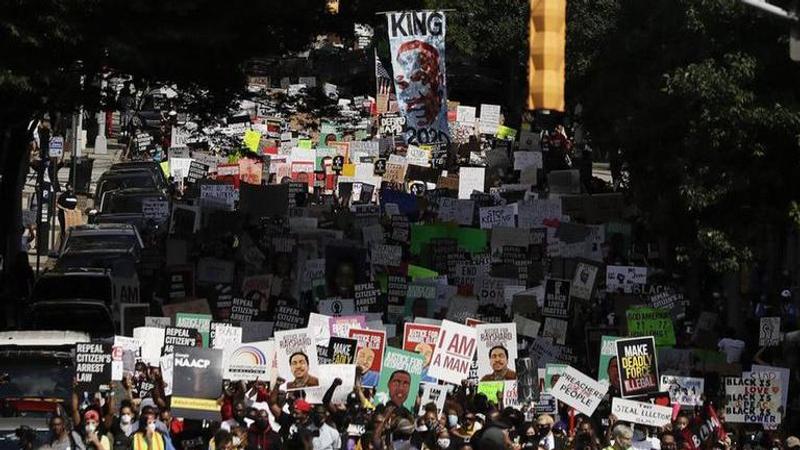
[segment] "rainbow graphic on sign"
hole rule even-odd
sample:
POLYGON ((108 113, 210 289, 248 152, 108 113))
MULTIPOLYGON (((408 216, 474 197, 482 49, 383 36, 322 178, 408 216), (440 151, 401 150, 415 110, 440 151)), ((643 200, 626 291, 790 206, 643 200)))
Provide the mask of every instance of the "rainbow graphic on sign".
POLYGON ((267 365, 267 358, 263 351, 256 347, 252 346, 243 346, 236 349, 231 355, 229 360, 231 364, 242 365, 267 365))

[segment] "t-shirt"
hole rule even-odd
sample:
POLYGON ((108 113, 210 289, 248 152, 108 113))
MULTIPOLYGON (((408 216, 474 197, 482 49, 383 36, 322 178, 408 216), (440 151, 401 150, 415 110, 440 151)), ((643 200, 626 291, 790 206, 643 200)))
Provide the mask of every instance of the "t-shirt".
POLYGON ((745 347, 745 342, 741 340, 734 339, 728 338, 724 338, 719 341, 718 346, 720 351, 723 351, 726 355, 726 359, 727 363, 736 363, 740 361, 741 355, 745 347))
POLYGON ((325 422, 319 430, 319 435, 313 438, 312 442, 314 450, 339 450, 341 447, 341 437, 336 429, 326 423, 325 422))

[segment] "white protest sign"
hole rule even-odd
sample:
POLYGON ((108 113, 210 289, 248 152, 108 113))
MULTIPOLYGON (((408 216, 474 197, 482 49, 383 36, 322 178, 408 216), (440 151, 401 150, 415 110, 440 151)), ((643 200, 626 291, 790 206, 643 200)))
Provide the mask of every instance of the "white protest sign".
POLYGON ((518 314, 515 314, 513 319, 517 327, 517 331, 519 335, 528 337, 532 338, 536 338, 541 327, 541 323, 518 314))
POLYGON ((483 207, 479 209, 480 215, 480 229, 491 229, 497 227, 501 227, 514 228, 516 224, 515 219, 515 212, 516 208, 514 204, 509 204, 509 205, 489 207, 483 207))
POLYGON ((141 359, 148 364, 154 366, 158 366, 161 356, 161 351, 164 340, 165 332, 165 328, 149 327, 138 327, 133 329, 133 337, 141 343, 141 359))
POLYGON ((500 117, 501 109, 500 105, 486 104, 480 104, 480 134, 489 134, 493 135, 497 133, 498 127, 500 123, 500 117))
POLYGON ((167 200, 164 200, 156 198, 145 198, 142 202, 142 213, 146 219, 152 219, 161 221, 165 219, 169 216, 169 206, 167 200))
POLYGON ((775 425, 781 423, 782 416, 779 410, 782 398, 781 387, 781 373, 777 371, 761 371, 757 372, 742 372, 742 377, 725 377, 725 393, 726 397, 725 410, 725 417, 727 422, 736 423, 758 423, 764 425, 775 425))
POLYGON ((533 199, 518 203, 518 228, 532 228, 541 227, 544 220, 561 220, 562 214, 562 208, 561 199, 557 198, 551 199, 533 199))
POLYGON ((174 355, 175 354, 170 353, 162 356, 159 361, 159 364, 164 387, 164 395, 168 396, 172 395, 173 383, 174 355))
POLYGON ((371 252, 371 261, 373 265, 383 265, 396 267, 400 266, 402 259, 402 248, 401 246, 385 244, 373 244, 371 252))
POLYGON ((614 397, 612 401, 612 414, 616 416, 617 420, 655 427, 659 428, 671 423, 672 415, 672 407, 662 406, 614 397))
POLYGON ((538 169, 543 168, 543 162, 542 153, 537 151, 516 151, 514 154, 514 170, 524 170, 529 168, 538 169))
POLYGON ((209 343, 211 348, 218 349, 224 349, 231 346, 240 344, 242 339, 242 328, 228 323, 216 322, 211 322, 209 343))
POLYGON ((165 328, 171 326, 171 317, 145 316, 145 326, 148 327, 165 328))
POLYGON ((420 407, 418 415, 423 415, 425 411, 425 406, 431 403, 435 403, 438 414, 441 414, 443 410, 448 390, 448 386, 428 383, 422 383, 423 391, 420 403, 420 407))
POLYGON ((751 367, 751 372, 777 372, 779 375, 779 383, 781 387, 781 405, 784 411, 786 410, 790 378, 790 369, 781 367, 760 365, 754 364, 751 367))
POLYGON ((307 327, 311 332, 312 336, 315 338, 317 346, 328 346, 330 337, 330 320, 332 317, 327 315, 314 313, 310 313, 307 327))
POLYGON ((781 317, 760 317, 759 336, 759 346, 764 347, 776 346, 780 345, 781 335, 780 336, 781 317))
POLYGON ((64 142, 64 138, 60 136, 54 136, 50 139, 48 153, 49 158, 60 158, 63 156, 64 142))
POLYGON ((458 105, 456 112, 456 119, 459 123, 466 124, 474 126, 476 119, 476 108, 472 106, 466 106, 458 105))
POLYGON ((141 342, 134 338, 122 336, 115 336, 112 348, 112 372, 111 381, 121 381, 123 378, 125 366, 129 366, 132 372, 136 360, 139 356, 141 342))
POLYGON ((235 202, 238 198, 238 194, 235 190, 234 186, 229 184, 215 184, 211 185, 207 184, 203 184, 200 188, 200 203, 202 207, 213 208, 231 211, 234 209, 235 202))
POLYGON ((704 378, 683 377, 670 375, 661 375, 660 384, 660 390, 668 392, 670 396, 671 401, 682 406, 701 406, 703 403, 702 398, 704 391, 704 378))
POLYGON ((331 401, 333 403, 346 403, 349 393, 353 391, 355 382, 356 369, 356 365, 352 364, 320 364, 319 388, 306 389, 306 401, 312 404, 321 404, 326 391, 332 386, 335 379, 339 378, 343 383, 335 388, 331 401))
POLYGON ((591 416, 604 397, 609 387, 607 383, 598 382, 575 369, 571 367, 566 367, 556 383, 552 388, 550 392, 554 397, 584 414, 591 416))
POLYGON ((437 343, 428 371, 429 376, 445 382, 460 385, 463 380, 468 378, 473 359, 477 346, 476 330, 471 327, 443 319, 437 343))
POLYGON ((224 349, 223 355, 224 373, 224 378, 231 380, 241 380, 250 381, 255 380, 268 381, 271 377, 272 364, 274 356, 274 341, 258 341, 260 342, 240 343, 227 345, 224 349))
POLYGON ((634 285, 643 285, 647 283, 647 267, 627 266, 617 266, 609 265, 606 269, 606 288, 608 292, 614 292, 621 290, 625 293, 634 293, 634 285))
POLYGON ((470 199, 473 190, 483 192, 485 185, 485 167, 461 167, 459 173, 459 184, 458 199, 470 199))
POLYGON ((295 390, 319 386, 319 367, 316 343, 308 328, 298 329, 275 332, 275 349, 278 367, 278 375, 287 381, 285 390, 295 390))

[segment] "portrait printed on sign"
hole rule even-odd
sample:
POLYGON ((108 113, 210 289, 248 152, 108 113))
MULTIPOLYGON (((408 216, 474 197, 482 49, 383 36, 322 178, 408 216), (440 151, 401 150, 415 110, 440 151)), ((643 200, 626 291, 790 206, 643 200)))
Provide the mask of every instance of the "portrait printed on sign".
POLYGON ((418 394, 423 361, 423 357, 415 353, 387 347, 380 379, 376 391, 376 400, 382 404, 392 403, 397 407, 404 407, 412 411, 418 394))
POLYGON ((360 369, 362 385, 366 387, 373 387, 377 385, 381 371, 386 333, 383 331, 370 330, 353 328, 349 330, 349 337, 358 341, 356 360, 356 365, 360 369))
POLYGON ((318 359, 316 343, 310 334, 307 328, 275 332, 276 352, 279 376, 286 380, 286 390, 296 390, 319 386, 318 371, 318 359))
POLYGON ((440 11, 406 11, 387 14, 390 49, 398 107, 406 120, 404 135, 409 144, 427 144, 437 142, 449 142, 449 128, 447 120, 447 104, 444 48, 446 28, 445 14, 440 11))
POLYGON ((434 349, 437 343, 439 334, 440 326, 434 325, 420 324, 407 322, 404 324, 403 347, 404 350, 419 353, 424 357, 424 363, 422 375, 422 381, 425 382, 435 381, 435 379, 428 376, 427 372, 433 355, 434 349))
POLYGON ((477 360, 478 364, 478 375, 481 382, 496 381, 516 380, 515 363, 517 356, 516 323, 492 324, 477 324, 475 327, 478 338, 477 360))

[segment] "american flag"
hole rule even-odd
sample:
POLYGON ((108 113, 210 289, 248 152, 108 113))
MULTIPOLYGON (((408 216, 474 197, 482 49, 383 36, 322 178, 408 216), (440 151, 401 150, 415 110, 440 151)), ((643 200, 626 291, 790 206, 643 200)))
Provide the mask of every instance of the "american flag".
POLYGON ((389 95, 391 91, 392 80, 390 75, 383 65, 378 57, 376 49, 374 53, 375 57, 375 71, 377 90, 377 95, 389 95))

